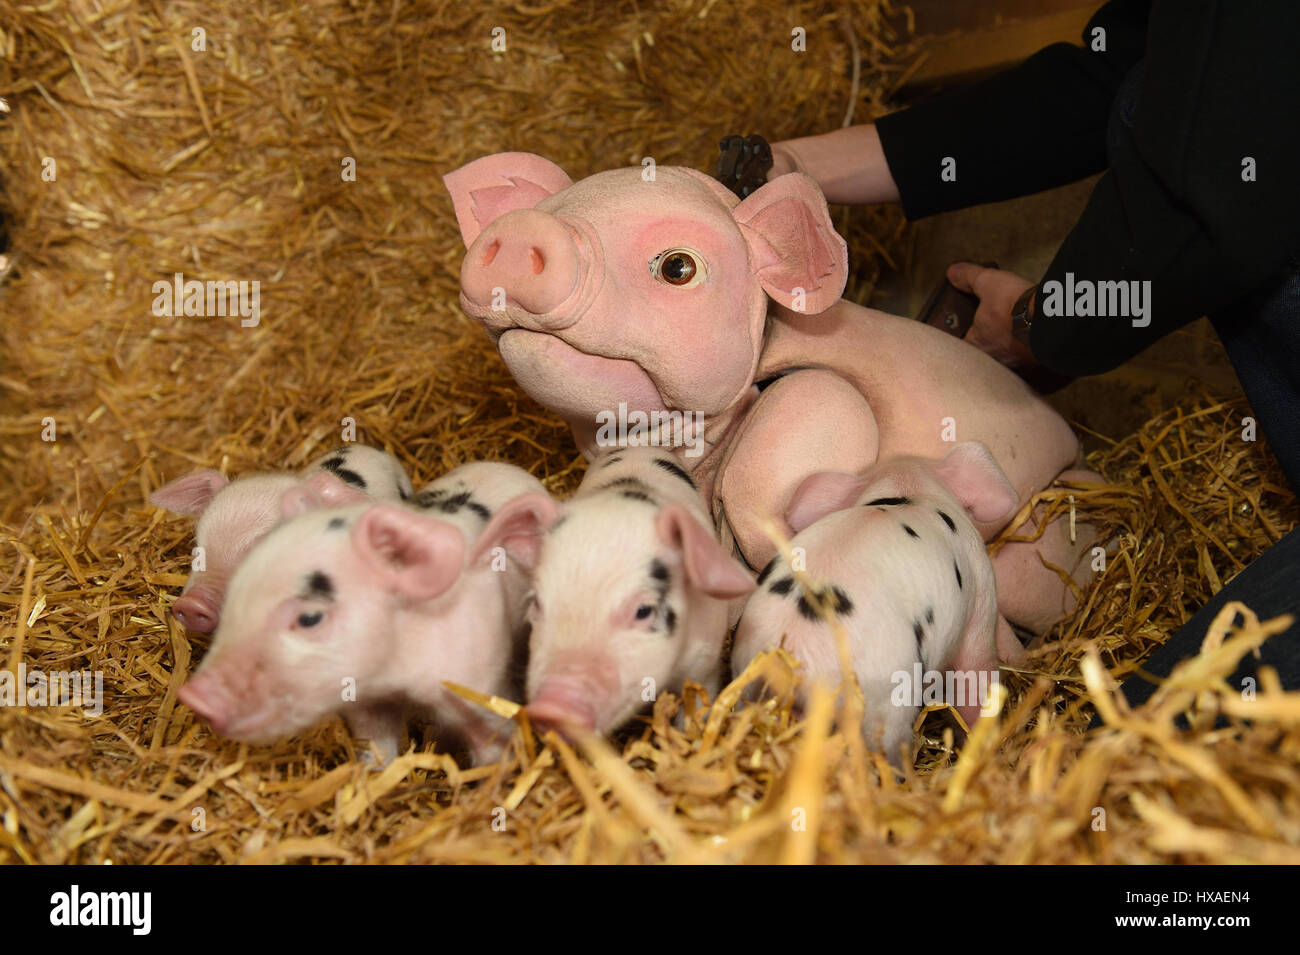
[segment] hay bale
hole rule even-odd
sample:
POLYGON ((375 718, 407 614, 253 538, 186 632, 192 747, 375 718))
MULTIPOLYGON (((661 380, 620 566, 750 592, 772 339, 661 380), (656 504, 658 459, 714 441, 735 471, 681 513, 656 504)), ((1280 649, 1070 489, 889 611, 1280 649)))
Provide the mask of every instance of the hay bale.
MULTIPOLYGON (((56 3, 0 15, 0 88, 13 110, 0 132, 15 270, 3 288, 5 368, 0 378, 1 667, 103 671, 106 709, 97 719, 68 708, 0 708, 0 861, 82 862, 391 861, 1294 861, 1297 851, 1298 698, 1265 685, 1249 726, 1221 677, 1266 629, 1247 625, 1132 715, 1108 699, 1108 673, 1121 674, 1298 517, 1275 464, 1260 446, 1224 446, 1245 406, 1197 396, 1092 458, 1114 487, 1075 493, 1078 509, 1121 534, 1120 550, 1081 608, 1007 685, 1000 719, 983 723, 958 756, 944 714, 930 716, 917 766, 901 783, 850 734, 834 729, 835 703, 819 696, 800 725, 789 712, 790 661, 768 654, 751 671, 782 691, 766 706, 735 709, 740 680, 711 707, 698 691, 660 697, 651 720, 614 741, 569 746, 521 724, 512 754, 500 765, 465 771, 431 750, 408 753, 379 774, 363 768, 340 720, 277 746, 250 748, 213 737, 174 696, 202 651, 166 614, 188 564, 189 528, 146 505, 149 490, 196 465, 242 470, 298 465, 336 440, 344 418, 404 460, 418 481, 472 457, 524 464, 557 492, 573 488, 581 472, 562 422, 520 395, 488 341, 457 308, 460 243, 439 175, 486 152, 523 148, 555 158, 576 177, 650 156, 660 163, 707 164, 724 132, 759 130, 776 139, 818 131, 881 111, 904 43, 888 3, 671 2, 660 5, 361 5, 344 2, 212 6, 186 0, 145 8, 56 3), (179 272, 192 279, 260 281, 263 320, 249 329, 230 319, 154 316, 153 283, 179 272), (1186 709, 1229 714, 1234 731, 1175 733, 1169 716, 1186 709), (1081 735, 1092 706, 1104 707, 1110 729, 1081 735), (809 53, 790 52, 791 26, 807 28, 809 53), (493 27, 505 28, 506 52, 491 51, 493 27), (1107 810, 1109 827, 1093 831, 1094 806, 1107 810), (356 160, 356 182, 341 178, 345 157, 356 160)), ((856 254, 850 296, 865 301, 903 226, 896 209, 836 211, 856 254)))

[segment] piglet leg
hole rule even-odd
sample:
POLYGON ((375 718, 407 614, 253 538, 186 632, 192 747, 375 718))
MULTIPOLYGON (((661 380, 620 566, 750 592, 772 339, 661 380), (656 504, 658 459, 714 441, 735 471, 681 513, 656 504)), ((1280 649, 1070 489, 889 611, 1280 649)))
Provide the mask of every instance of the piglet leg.
POLYGON ((345 713, 345 719, 353 736, 370 742, 372 749, 363 751, 360 758, 363 762, 368 762, 375 758, 371 750, 378 753, 378 765, 386 765, 399 755, 405 728, 405 709, 397 703, 376 703, 367 705, 353 704, 345 713))
POLYGON ((955 687, 961 697, 950 701, 969 728, 973 729, 980 717, 981 711, 991 694, 994 683, 1000 679, 999 662, 1003 644, 1008 638, 1017 643, 1014 633, 1001 615, 997 614, 994 619, 981 615, 974 617, 968 624, 956 657, 948 668, 949 672, 956 674, 955 687))
POLYGON ((999 613, 997 618, 996 647, 999 661, 1006 664, 1017 664, 1025 658, 1025 650, 1011 626, 1004 616, 999 613))
MULTIPOLYGON (((992 560, 997 583, 999 611, 1011 621, 1040 635, 1076 609, 1077 602, 1071 590, 1054 570, 1044 565, 1044 560, 1064 569, 1082 589, 1093 579, 1089 555, 1097 536, 1096 529, 1076 518, 1074 541, 1070 537, 1070 521, 1067 509, 1048 525, 1039 539, 1031 542, 1014 542, 1006 544, 992 560)), ((1079 469, 1062 472, 1057 481, 1105 484, 1104 478, 1094 472, 1079 469)), ((1017 531, 1017 536, 1027 536, 1034 533, 1045 507, 1040 504, 1028 522, 1017 531)))
POLYGON ((833 373, 812 369, 789 373, 766 388, 757 399, 730 444, 714 493, 721 501, 730 530, 740 552, 752 568, 762 567, 776 554, 776 547, 764 530, 765 519, 771 518, 785 537, 794 536, 784 517, 799 486, 815 469, 859 473, 877 461, 879 450, 879 433, 870 406, 852 385, 833 373), (818 412, 826 405, 838 409, 833 417, 818 412), (744 506, 732 506, 732 502, 744 502, 744 506))

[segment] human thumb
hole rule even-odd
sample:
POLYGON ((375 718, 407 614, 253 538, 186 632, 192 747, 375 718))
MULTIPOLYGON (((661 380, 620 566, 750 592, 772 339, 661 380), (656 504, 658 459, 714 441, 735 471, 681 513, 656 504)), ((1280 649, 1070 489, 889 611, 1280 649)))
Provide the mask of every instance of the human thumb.
POLYGON ((958 262, 949 266, 946 275, 949 282, 961 292, 974 293, 974 282, 979 273, 983 272, 985 267, 969 262, 958 262))

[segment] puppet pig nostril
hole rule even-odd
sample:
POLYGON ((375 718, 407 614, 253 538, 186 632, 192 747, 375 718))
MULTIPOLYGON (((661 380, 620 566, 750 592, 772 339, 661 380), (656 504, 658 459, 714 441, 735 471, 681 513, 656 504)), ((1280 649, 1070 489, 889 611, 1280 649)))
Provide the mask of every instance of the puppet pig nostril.
POLYGON ((533 274, 540 274, 545 270, 546 264, 543 254, 536 246, 530 247, 530 262, 533 274))
POLYGON ((500 240, 498 239, 491 242, 483 252, 481 259, 481 266, 485 267, 491 264, 495 258, 500 248, 500 240))

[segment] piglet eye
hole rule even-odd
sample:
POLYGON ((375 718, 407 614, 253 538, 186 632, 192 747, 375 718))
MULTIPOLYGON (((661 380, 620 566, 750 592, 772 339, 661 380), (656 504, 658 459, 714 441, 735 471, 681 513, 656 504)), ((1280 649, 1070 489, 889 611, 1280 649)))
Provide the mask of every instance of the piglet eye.
POLYGON ((299 615, 297 619, 297 625, 304 628, 310 628, 315 626, 320 623, 324 615, 320 610, 313 612, 305 612, 299 615))
POLYGON ((655 612, 655 607, 651 605, 641 605, 637 610, 635 616, 637 620, 645 620, 650 618, 655 612))
POLYGON ((694 255, 686 250, 671 250, 661 254, 652 262, 651 271, 658 278, 668 284, 679 287, 689 285, 699 272, 699 265, 694 255))

